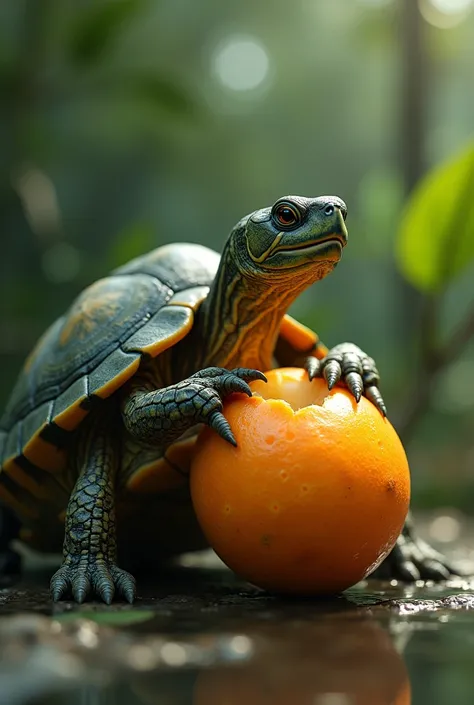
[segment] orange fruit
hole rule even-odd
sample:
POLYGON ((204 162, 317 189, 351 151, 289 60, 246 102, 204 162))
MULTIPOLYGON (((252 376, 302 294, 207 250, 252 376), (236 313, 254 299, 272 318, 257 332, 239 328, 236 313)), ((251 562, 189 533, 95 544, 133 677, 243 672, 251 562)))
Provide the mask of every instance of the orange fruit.
POLYGON ((329 392, 324 379, 309 381, 303 369, 283 368, 267 372, 268 383, 255 382, 251 385, 254 395, 250 398, 240 394, 230 396, 224 406, 224 413, 232 428, 238 447, 233 447, 208 428, 204 429, 197 441, 190 474, 191 494, 197 518, 208 541, 223 561, 241 577, 267 590, 287 593, 316 594, 340 592, 364 578, 378 566, 394 546, 408 512, 410 493, 409 467, 403 446, 390 422, 363 396, 358 404, 348 390, 339 385, 329 392))

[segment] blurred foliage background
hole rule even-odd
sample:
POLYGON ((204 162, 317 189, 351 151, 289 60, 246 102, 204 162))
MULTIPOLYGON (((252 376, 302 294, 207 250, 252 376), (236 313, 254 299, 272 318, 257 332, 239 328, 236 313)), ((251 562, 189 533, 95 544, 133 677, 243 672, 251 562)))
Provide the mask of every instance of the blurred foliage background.
POLYGON ((168 241, 194 241, 220 249, 229 230, 241 216, 288 193, 340 195, 348 203, 350 241, 337 272, 300 297, 291 312, 317 331, 328 345, 351 339, 377 359, 390 415, 407 445, 413 475, 415 507, 449 506, 474 511, 474 281, 474 154, 472 143, 474 108, 474 3, 470 0, 280 0, 270 2, 201 0, 5 0, 0 3, 0 359, 1 363, 0 402, 4 403, 25 356, 42 331, 84 286, 130 258, 168 241))

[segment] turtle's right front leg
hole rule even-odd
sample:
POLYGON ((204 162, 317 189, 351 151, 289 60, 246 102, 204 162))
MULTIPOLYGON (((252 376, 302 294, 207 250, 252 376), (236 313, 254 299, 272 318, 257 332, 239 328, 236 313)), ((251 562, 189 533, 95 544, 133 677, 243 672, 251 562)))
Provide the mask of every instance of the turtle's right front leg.
POLYGON ((237 368, 231 371, 217 367, 209 367, 198 372, 181 382, 152 392, 140 384, 139 378, 135 379, 128 395, 124 400, 122 406, 122 413, 125 426, 135 439, 144 443, 161 446, 170 444, 188 429, 197 424, 203 423, 213 428, 220 436, 231 444, 236 445, 235 438, 229 425, 222 412, 224 398, 234 392, 238 392, 253 395, 247 382, 259 379, 265 381, 265 376, 257 370, 242 368, 237 368))

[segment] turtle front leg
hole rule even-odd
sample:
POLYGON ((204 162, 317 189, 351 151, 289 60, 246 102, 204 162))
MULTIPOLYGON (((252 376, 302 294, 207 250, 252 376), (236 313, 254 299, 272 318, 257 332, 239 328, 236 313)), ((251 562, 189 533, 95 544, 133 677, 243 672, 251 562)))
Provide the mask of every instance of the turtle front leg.
MULTIPOLYGON (((379 410, 385 417, 386 407, 378 386, 380 378, 374 361, 359 348, 351 343, 341 343, 330 350, 321 359, 311 356, 306 359, 305 366, 311 380, 317 376, 325 378, 330 390, 339 382, 343 381, 357 400, 364 394, 379 410)), ((441 554, 416 535, 411 517, 409 516, 394 548, 381 565, 374 573, 372 577, 400 580, 406 582, 420 580, 430 580, 441 581, 446 580, 449 576, 456 575, 456 571, 441 554)))
POLYGON ((93 594, 99 596, 105 603, 110 604, 117 590, 130 604, 134 601, 136 589, 134 577, 117 567, 116 558, 115 495, 114 491, 115 479, 118 463, 118 455, 112 439, 114 435, 105 433, 103 430, 97 431, 90 425, 87 437, 81 436, 78 451, 80 455, 80 473, 69 501, 66 514, 63 554, 64 559, 62 565, 52 578, 51 589, 53 600, 57 601, 70 591, 75 600, 80 603, 93 594))
POLYGON ((197 372, 179 383, 151 392, 138 377, 132 381, 132 385, 122 403, 122 413, 125 426, 135 439, 143 443, 162 447, 170 444, 190 428, 200 423, 206 424, 212 428, 225 440, 233 445, 237 445, 230 426, 222 413, 224 398, 234 392, 253 395, 247 382, 258 379, 266 381, 265 376, 257 370, 242 368, 237 368, 230 371, 220 367, 210 367, 197 372))
POLYGON ((384 416, 386 415, 386 407, 382 396, 378 387, 380 379, 378 371, 374 360, 366 354, 358 347, 351 343, 343 343, 333 347, 322 359, 312 356, 305 359, 305 367, 311 380, 316 377, 323 377, 326 381, 330 390, 340 381, 344 382, 357 401, 364 395, 375 405, 384 416))

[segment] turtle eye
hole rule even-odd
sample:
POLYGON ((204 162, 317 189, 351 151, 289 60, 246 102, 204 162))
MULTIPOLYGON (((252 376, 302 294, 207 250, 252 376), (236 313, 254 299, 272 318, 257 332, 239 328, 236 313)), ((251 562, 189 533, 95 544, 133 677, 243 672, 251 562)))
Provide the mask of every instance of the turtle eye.
POLYGON ((280 203, 275 208, 273 214, 274 220, 278 227, 291 228, 300 222, 300 214, 296 208, 288 203, 280 203))

